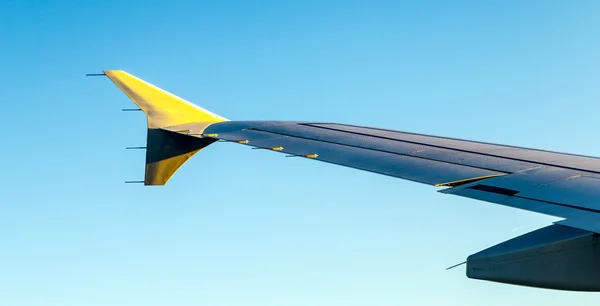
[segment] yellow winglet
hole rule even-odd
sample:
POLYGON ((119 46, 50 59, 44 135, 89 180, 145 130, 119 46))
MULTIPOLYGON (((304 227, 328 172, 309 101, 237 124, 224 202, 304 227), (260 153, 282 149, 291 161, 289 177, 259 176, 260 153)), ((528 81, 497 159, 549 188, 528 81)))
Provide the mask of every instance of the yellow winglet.
POLYGON ((121 70, 104 70, 105 75, 125 93, 146 115, 148 132, 147 136, 146 163, 144 185, 165 185, 171 177, 183 163, 200 150, 218 140, 213 138, 200 138, 163 129, 172 126, 195 122, 202 122, 207 126, 217 122, 228 121, 227 119, 195 105, 187 101, 121 70))
POLYGON ((103 70, 107 77, 112 81, 137 105, 145 112, 148 118, 148 129, 159 128, 193 122, 215 122, 228 121, 227 119, 213 113, 159 88, 121 70, 103 70))

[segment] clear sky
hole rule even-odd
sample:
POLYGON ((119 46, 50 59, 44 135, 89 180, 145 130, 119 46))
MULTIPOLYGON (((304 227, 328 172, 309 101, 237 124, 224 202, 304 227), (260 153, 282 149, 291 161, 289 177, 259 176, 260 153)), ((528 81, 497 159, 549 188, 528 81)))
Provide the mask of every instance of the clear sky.
POLYGON ((316 120, 366 125, 599 156, 600 105, 600 1, 594 1, 158 1, 0 1, 0 126, 3 132, 0 144, 0 306, 181 305, 315 306, 392 305, 597 305, 599 295, 533 289, 467 279, 464 267, 444 271, 474 252, 551 223, 555 218, 486 203, 436 193, 432 187, 313 161, 294 159, 233 144, 216 144, 201 152, 180 169, 166 187, 145 187, 122 182, 143 179, 144 153, 123 148, 145 144, 145 119, 141 113, 124 113, 119 110, 135 106, 107 79, 83 76, 104 69, 122 69, 230 119, 316 120))

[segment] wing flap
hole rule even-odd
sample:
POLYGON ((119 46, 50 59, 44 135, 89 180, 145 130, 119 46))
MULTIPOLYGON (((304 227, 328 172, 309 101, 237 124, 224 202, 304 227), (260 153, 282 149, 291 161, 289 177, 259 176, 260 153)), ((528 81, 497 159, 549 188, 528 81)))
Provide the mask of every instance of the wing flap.
MULTIPOLYGON (((486 190, 482 188, 472 188, 478 186, 487 186, 487 180, 482 180, 465 186, 455 187, 439 191, 442 193, 454 195, 502 205, 524 210, 535 212, 548 215, 566 218, 576 211, 576 208, 562 206, 533 199, 523 198, 514 195, 510 195, 505 193, 495 192, 489 188, 486 190)), ((516 195, 517 191, 513 191, 516 195)))
POLYGON ((600 178, 590 174, 582 175, 577 171, 544 167, 532 169, 532 170, 484 180, 439 191, 440 192, 498 204, 548 215, 561 217, 567 219, 557 222, 559 224, 595 232, 600 232, 600 178))
MULTIPOLYGON (((440 191, 443 193, 452 194, 475 198, 479 199, 479 192, 495 193, 494 188, 514 191, 510 196, 556 205, 568 208, 598 212, 600 213, 600 178, 589 174, 583 175, 578 171, 543 167, 495 178, 487 179, 479 182, 462 185, 457 187, 440 191), (484 185, 486 188, 479 187, 484 185)), ((502 200, 496 200, 497 203, 504 204, 502 200)), ((507 195, 500 192, 495 192, 501 195, 507 195)))
POLYGON ((569 177, 534 187, 519 193, 519 196, 534 199, 551 203, 556 203, 574 206, 579 208, 583 208, 600 212, 600 178, 580 175, 574 175, 569 177))

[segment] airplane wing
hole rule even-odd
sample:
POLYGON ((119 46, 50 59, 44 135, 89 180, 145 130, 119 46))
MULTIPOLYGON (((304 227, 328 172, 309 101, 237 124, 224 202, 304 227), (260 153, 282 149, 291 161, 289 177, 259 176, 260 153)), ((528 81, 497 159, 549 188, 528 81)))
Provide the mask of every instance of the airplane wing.
POLYGON ((589 157, 426 135, 365 127, 332 123, 265 121, 227 121, 208 125, 194 123, 172 126, 165 129, 179 134, 202 138, 206 137, 274 151, 288 155, 316 160, 404 179, 437 187, 445 187, 440 192, 504 205, 554 216, 566 218, 560 224, 600 233, 600 197, 600 159, 589 157))
POLYGON ((201 149, 216 141, 226 141, 261 149, 270 150, 294 157, 311 159, 404 179, 437 187, 441 193, 474 199, 564 218, 558 225, 587 231, 593 233, 600 233, 600 159, 592 157, 413 133, 344 124, 324 122, 257 121, 232 121, 211 113, 122 71, 106 70, 105 74, 131 98, 148 115, 147 163, 145 185, 164 185, 177 169, 189 158, 201 149))

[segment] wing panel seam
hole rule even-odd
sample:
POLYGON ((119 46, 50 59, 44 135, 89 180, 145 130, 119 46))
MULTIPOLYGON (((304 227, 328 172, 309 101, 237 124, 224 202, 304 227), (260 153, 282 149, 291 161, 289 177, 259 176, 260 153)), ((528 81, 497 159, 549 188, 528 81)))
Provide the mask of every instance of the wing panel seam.
MULTIPOLYGON (((580 157, 600 160, 600 157, 587 155, 568 153, 549 150, 545 150, 525 147, 513 145, 502 144, 489 142, 470 140, 458 138, 433 135, 413 132, 402 131, 387 129, 352 125, 348 124, 336 123, 299 123, 299 125, 310 126, 310 127, 339 130, 337 129, 318 125, 334 125, 357 128, 368 129, 386 132, 399 133, 416 136, 429 137, 444 140, 450 140, 473 143, 485 145, 489 145, 498 146, 516 149, 528 150, 537 152, 557 154, 575 157, 580 157)), ((350 131, 338 130, 344 132, 348 132, 350 131)))
MULTIPOLYGON (((473 154, 515 161, 520 162, 525 162, 534 164, 547 166, 565 169, 588 172, 589 173, 600 174, 600 171, 596 171, 566 166, 558 165, 550 163, 536 161, 503 156, 492 154, 454 148, 431 144, 405 140, 401 140, 392 138, 362 133, 347 131, 342 130, 333 128, 310 125, 306 125, 314 128, 330 130, 345 133, 364 136, 388 140, 392 141, 408 143, 418 145, 428 146, 441 149, 445 149, 460 152, 473 154)), ((504 171, 494 170, 493 171, 502 172, 504 171)))

